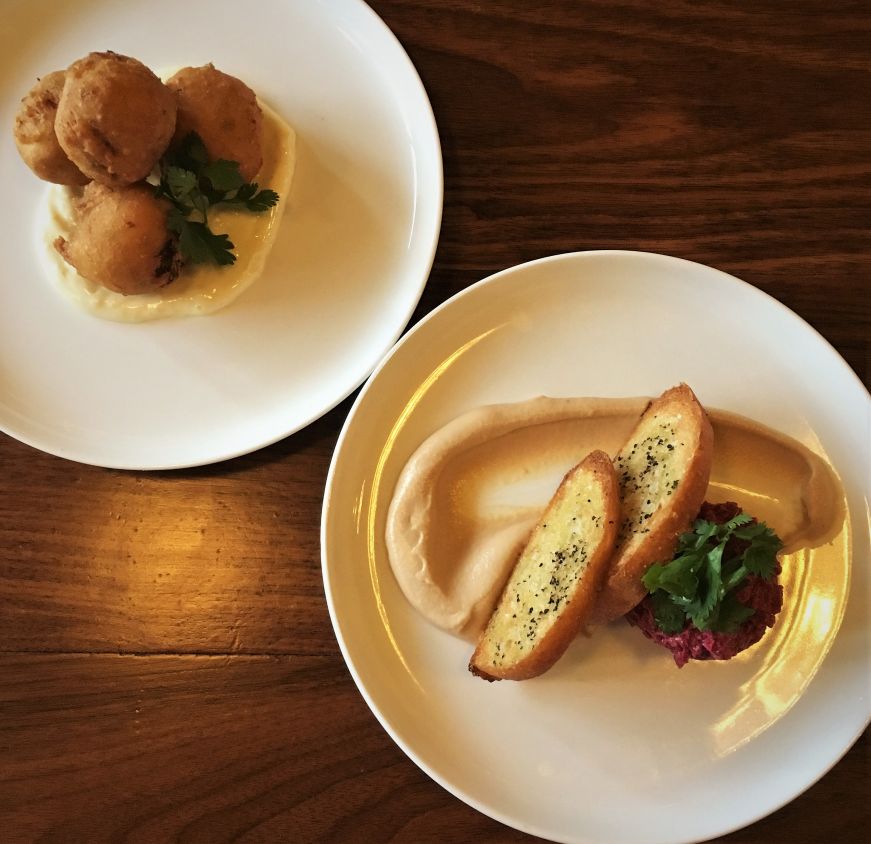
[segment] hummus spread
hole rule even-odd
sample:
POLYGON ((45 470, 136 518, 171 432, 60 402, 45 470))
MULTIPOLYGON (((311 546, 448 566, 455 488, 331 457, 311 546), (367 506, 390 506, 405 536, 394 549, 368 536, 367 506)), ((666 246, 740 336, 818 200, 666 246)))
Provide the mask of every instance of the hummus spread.
MULTIPOLYGON (((523 402, 481 407, 463 414, 430 436, 416 451, 401 472, 387 516, 386 539, 391 565, 402 591, 417 610, 436 625, 464 638, 475 639, 486 622, 525 540, 566 471, 596 447, 614 455, 628 437, 649 399, 557 398, 540 397, 523 402)), ((728 412, 708 409, 714 431, 714 459, 706 500, 715 503, 731 501, 774 529, 784 542, 784 553, 825 543, 839 530, 845 517, 844 495, 837 477, 826 461, 798 442, 756 422, 728 412)))

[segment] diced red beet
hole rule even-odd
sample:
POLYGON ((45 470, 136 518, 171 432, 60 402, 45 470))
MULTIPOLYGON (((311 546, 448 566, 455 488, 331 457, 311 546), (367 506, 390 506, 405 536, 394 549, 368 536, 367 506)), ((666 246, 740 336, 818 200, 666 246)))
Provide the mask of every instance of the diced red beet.
MULTIPOLYGON (((749 575, 744 585, 737 594, 738 601, 757 611, 733 633, 728 633, 698 630, 688 622, 683 630, 676 634, 666 634, 658 627, 653 614, 650 595, 626 615, 627 622, 639 628, 646 637, 670 650, 678 667, 683 667, 690 659, 705 660, 712 659, 727 660, 759 641, 767 629, 773 626, 777 613, 782 609, 782 588, 777 581, 782 568, 778 565, 772 578, 766 580, 754 575, 749 575)), ((700 510, 699 518, 722 524, 742 511, 734 501, 716 505, 705 502, 700 510)), ((727 544, 726 553, 731 556, 742 552, 744 542, 733 539, 727 544)))

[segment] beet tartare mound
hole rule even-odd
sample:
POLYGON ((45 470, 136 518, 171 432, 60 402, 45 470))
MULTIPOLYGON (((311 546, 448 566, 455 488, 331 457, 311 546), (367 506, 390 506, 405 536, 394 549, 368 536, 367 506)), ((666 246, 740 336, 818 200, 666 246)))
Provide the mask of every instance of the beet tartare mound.
POLYGON ((628 622, 639 628, 646 637, 671 651, 677 666, 682 667, 690 660, 727 660, 759 641, 775 620, 782 607, 782 586, 777 582, 781 569, 775 555, 782 545, 775 534, 763 524, 744 515, 736 503, 712 504, 704 502, 692 532, 683 536, 673 564, 655 564, 644 578, 650 594, 626 615, 628 622))

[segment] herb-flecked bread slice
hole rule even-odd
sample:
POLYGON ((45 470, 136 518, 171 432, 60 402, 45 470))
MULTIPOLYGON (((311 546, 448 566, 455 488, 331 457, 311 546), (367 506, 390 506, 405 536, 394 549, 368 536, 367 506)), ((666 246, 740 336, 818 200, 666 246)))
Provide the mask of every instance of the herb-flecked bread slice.
POLYGON ((603 452, 595 450, 565 476, 522 551, 497 605, 480 639, 469 665, 470 672, 489 680, 506 679, 521 680, 539 675, 552 666, 565 651, 587 618, 614 547, 619 519, 619 494, 615 471, 611 459, 603 452))
POLYGON ((641 579, 652 563, 668 561, 672 558, 679 535, 688 530, 704 500, 709 481, 713 454, 713 430, 707 415, 691 389, 684 383, 668 390, 648 405, 626 443, 614 459, 621 495, 621 517, 616 550, 601 592, 592 613, 592 623, 605 623, 623 615, 639 603, 646 595, 641 579))

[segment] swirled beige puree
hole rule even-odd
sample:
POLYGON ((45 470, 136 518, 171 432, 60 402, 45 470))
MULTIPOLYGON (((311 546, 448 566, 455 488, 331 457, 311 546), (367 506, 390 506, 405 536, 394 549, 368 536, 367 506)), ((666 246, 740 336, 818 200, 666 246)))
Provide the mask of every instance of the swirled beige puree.
MULTIPOLYGON (((542 397, 519 403, 481 407, 464 414, 437 431, 418 448, 401 473, 388 513, 386 537, 390 561, 399 585, 412 605, 435 624, 465 638, 475 638, 486 621, 525 539, 565 472, 595 447, 615 455, 627 438, 649 399, 558 399, 542 397)), ((746 511, 769 524, 785 542, 785 552, 824 543, 844 521, 843 492, 831 466, 802 444, 751 420, 724 411, 708 409, 714 428, 714 459, 707 499, 712 502, 735 501, 746 511)))

